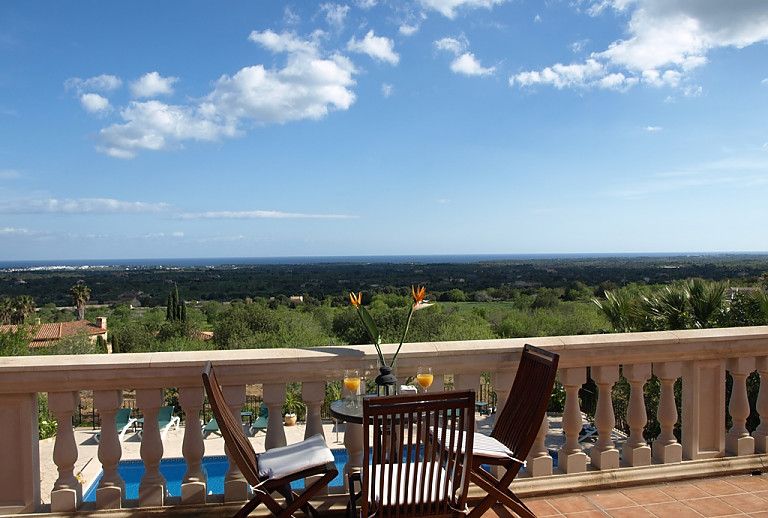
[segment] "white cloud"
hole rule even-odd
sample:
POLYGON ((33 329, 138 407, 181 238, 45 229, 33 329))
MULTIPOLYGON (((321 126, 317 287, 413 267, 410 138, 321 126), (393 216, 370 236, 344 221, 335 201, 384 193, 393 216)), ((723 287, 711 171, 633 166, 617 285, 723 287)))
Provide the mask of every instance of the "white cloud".
POLYGON ((466 41, 461 41, 457 39, 453 38, 446 37, 441 39, 434 42, 435 47, 439 50, 443 50, 451 52, 458 55, 466 49, 467 45, 466 41))
POLYGON ((645 130, 649 132, 657 132, 662 130, 663 128, 659 126, 649 126, 645 127, 645 130))
POLYGON ((447 37, 435 41, 434 44, 437 49, 449 52, 456 56, 449 68, 455 73, 471 76, 485 76, 495 74, 495 67, 483 67, 480 62, 472 52, 465 52, 469 45, 469 41, 462 35, 459 39, 447 37))
POLYGON ((74 90, 79 93, 86 92, 110 92, 115 90, 122 86, 122 80, 115 76, 106 74, 103 74, 98 76, 83 80, 80 78, 71 78, 65 81, 65 88, 74 90))
POLYGON ((329 3, 325 3, 320 6, 320 10, 325 13, 325 17, 328 24, 339 30, 343 28, 345 19, 349 11, 349 6, 329 3))
POLYGON ((587 13, 592 16, 601 16, 609 9, 613 9, 629 20, 626 29, 627 37, 613 42, 605 50, 591 54, 586 63, 594 60, 602 65, 602 73, 587 77, 582 81, 554 81, 551 73, 559 68, 584 66, 580 64, 567 65, 557 64, 543 69, 520 73, 510 78, 510 84, 528 85, 545 82, 560 87, 595 87, 624 89, 638 83, 659 87, 684 88, 687 95, 699 95, 700 87, 685 84, 690 72, 705 65, 712 50, 724 47, 742 48, 756 43, 768 41, 768 3, 763 0, 746 0, 739 2, 704 2, 697 0, 597 0, 588 7, 587 13), (625 81, 604 81, 608 74, 623 74, 625 81), (531 78, 550 76, 550 81, 536 81, 531 78))
POLYGON ((410 36, 416 33, 419 29, 419 24, 409 24, 405 23, 400 25, 399 29, 399 33, 405 36, 410 36))
POLYGON ((10 169, 0 169, 0 179, 6 180, 11 179, 16 179, 21 177, 20 173, 18 171, 10 169))
MULTIPOLYGON (((118 111, 123 121, 104 128, 98 134, 98 150, 117 158, 130 159, 140 151, 178 149, 185 140, 212 141, 241 135, 241 125, 281 123, 304 119, 321 119, 333 110, 346 110, 355 102, 355 94, 351 89, 355 84, 354 76, 357 72, 351 61, 339 53, 324 57, 319 41, 324 34, 316 32, 307 40, 289 32, 279 34, 269 30, 263 32, 253 31, 248 39, 277 54, 286 54, 283 68, 268 69, 262 64, 244 67, 232 76, 223 75, 214 84, 213 90, 196 105, 173 105, 154 100, 132 102, 118 111)), ((169 88, 171 83, 166 79, 149 74, 150 78, 146 85, 155 87, 155 91, 164 84, 169 88)))
POLYGON ((22 228, 6 227, 2 227, 4 228, 0 228, 0 235, 9 236, 26 235, 30 235, 30 231, 28 229, 22 228))
POLYGON ((158 72, 154 71, 146 74, 138 80, 131 83, 130 88, 132 96, 136 98, 147 98, 162 95, 169 95, 173 93, 173 84, 180 79, 176 77, 162 77, 158 72))
POLYGON ((94 93, 85 93, 81 95, 80 100, 82 105, 85 110, 91 113, 101 113, 109 111, 111 107, 109 100, 101 95, 94 93))
POLYGON ((464 53, 453 61, 450 67, 453 72, 471 76, 483 76, 492 75, 495 71, 495 67, 486 68, 481 66, 480 62, 475 57, 473 53, 464 53))
POLYGON ((185 219, 189 220, 194 219, 356 219, 358 216, 331 214, 312 214, 294 213, 275 211, 269 211, 258 210, 254 211, 211 211, 199 213, 185 213, 177 216, 178 219, 185 219))
POLYGON ((528 86, 542 84, 546 84, 554 86, 559 89, 574 87, 582 87, 586 86, 594 81, 605 77, 605 73, 603 65, 595 60, 591 59, 582 64, 565 65, 559 64, 546 68, 541 71, 533 71, 520 73, 510 78, 510 85, 517 83, 523 86, 528 86))
POLYGON ((111 199, 91 198, 82 198, 78 199, 65 199, 61 200, 53 199, 19 200, 0 202, 0 213, 9 214, 46 214, 50 213, 65 214, 106 213, 153 213, 165 211, 169 208, 168 204, 162 203, 130 202, 111 199))
POLYGON ((455 18, 457 9, 464 9, 485 8, 490 9, 494 6, 504 3, 507 0, 420 0, 421 5, 429 9, 432 9, 451 19, 455 18))
POLYGON ((392 94, 394 89, 393 85, 385 83, 383 83, 381 87, 382 95, 385 98, 389 98, 392 94))
POLYGON ((380 61, 384 61, 393 65, 397 65, 399 61, 399 56, 394 50, 394 42, 390 39, 385 37, 375 36, 374 31, 370 30, 360 42, 353 37, 348 41, 347 48, 349 51, 363 53, 368 55, 374 59, 380 61))
POLYGON ((357 0, 356 3, 357 6, 362 9, 370 9, 376 6, 378 1, 374 0, 357 0))

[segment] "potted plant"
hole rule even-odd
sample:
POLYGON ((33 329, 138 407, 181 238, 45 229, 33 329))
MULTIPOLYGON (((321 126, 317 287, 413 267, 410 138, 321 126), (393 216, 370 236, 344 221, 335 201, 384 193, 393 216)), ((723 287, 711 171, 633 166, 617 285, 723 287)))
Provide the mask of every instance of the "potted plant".
POLYGON ((290 390, 286 392, 286 398, 282 409, 284 416, 284 421, 286 426, 294 426, 298 420, 298 415, 303 413, 305 409, 305 405, 301 399, 300 392, 290 390))

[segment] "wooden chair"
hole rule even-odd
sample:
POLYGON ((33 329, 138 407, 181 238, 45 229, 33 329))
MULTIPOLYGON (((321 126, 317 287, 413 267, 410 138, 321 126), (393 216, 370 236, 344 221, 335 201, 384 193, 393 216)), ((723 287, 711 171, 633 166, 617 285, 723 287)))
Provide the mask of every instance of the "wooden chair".
POLYGON ((290 516, 300 508, 317 517, 317 512, 309 503, 309 499, 329 483, 338 473, 333 456, 322 435, 318 434, 299 443, 272 449, 257 455, 244 431, 239 415, 236 419, 227 405, 211 364, 207 362, 202 376, 204 385, 214 414, 231 456, 252 488, 253 496, 234 516, 238 518, 248 516, 262 501, 275 516, 284 517, 290 516), (291 490, 290 482, 315 475, 321 475, 299 495, 291 490), (286 507, 282 507, 272 496, 272 492, 277 492, 285 498, 286 507))
POLYGON ((537 518, 511 490, 509 486, 524 464, 537 435, 548 406, 556 375, 559 356, 548 351, 526 344, 524 348, 516 376, 504 407, 496 416, 494 426, 489 437, 479 435, 475 437, 471 478, 472 482, 484 489, 488 494, 478 505, 473 508, 469 516, 475 518, 481 516, 497 502, 504 504, 522 518, 537 518), (505 474, 498 479, 480 467, 484 464, 506 468, 505 474))
POLYGON ((363 399, 363 427, 372 433, 364 433, 364 456, 362 473, 350 476, 351 503, 352 515, 356 515, 355 502, 358 497, 362 500, 362 516, 402 517, 415 516, 452 516, 465 513, 474 433, 474 392, 469 390, 423 394, 373 397, 363 399), (464 448, 443 448, 431 438, 437 435, 448 439, 447 444, 468 445, 464 448), (355 479, 360 483, 360 492, 355 495, 354 486, 355 479))

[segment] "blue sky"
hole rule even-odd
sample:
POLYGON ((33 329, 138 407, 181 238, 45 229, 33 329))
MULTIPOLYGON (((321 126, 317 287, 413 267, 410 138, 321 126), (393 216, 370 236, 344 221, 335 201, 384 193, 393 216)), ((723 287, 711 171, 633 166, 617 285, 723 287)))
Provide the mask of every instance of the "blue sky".
POLYGON ((763 0, 581 0, 536 2, 519 0, 354 0, 349 2, 197 1, 133 2, 5 0, 0 4, 0 260, 432 254, 602 253, 768 251, 768 3, 763 0))

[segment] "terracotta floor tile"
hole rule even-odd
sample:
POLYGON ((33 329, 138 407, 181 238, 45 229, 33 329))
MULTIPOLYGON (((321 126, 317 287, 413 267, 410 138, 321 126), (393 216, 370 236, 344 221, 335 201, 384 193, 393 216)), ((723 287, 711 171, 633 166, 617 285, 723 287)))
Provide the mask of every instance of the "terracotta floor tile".
POLYGON ((575 512, 564 514, 564 518, 608 518, 611 516, 600 510, 587 510, 589 511, 575 512))
POLYGON ((699 488, 714 496, 718 496, 741 493, 745 492, 745 490, 724 480, 708 480, 699 482, 693 484, 699 488))
POLYGON ((674 501, 672 497, 656 488, 636 488, 634 489, 627 489, 620 491, 624 494, 639 504, 645 505, 646 504, 658 503, 674 501))
POLYGON ((589 494, 585 495, 587 499, 594 503, 598 508, 607 509, 611 509, 627 507, 638 507, 637 503, 622 493, 614 490, 598 493, 589 494))
POLYGON ((713 497, 700 499, 688 500, 683 503, 702 515, 709 518, 727 516, 739 514, 739 511, 732 506, 715 497, 713 497))
POLYGON ((659 518, 702 518, 701 514, 680 502, 666 502, 668 503, 652 504, 645 507, 649 511, 655 516, 659 518))
POLYGON ((745 512, 749 512, 764 511, 768 509, 768 501, 764 500, 764 499, 749 493, 744 494, 730 495, 719 497, 720 500, 725 502, 740 511, 745 512))
POLYGON ((548 500, 544 499, 526 499, 525 503, 528 507, 537 517, 541 518, 554 515, 556 516, 560 514, 551 504, 548 500))
POLYGON ((695 498, 701 498, 710 496, 710 494, 691 484, 677 484, 673 485, 658 487, 661 491, 669 495, 676 500, 683 500, 695 498))
POLYGON ((768 476, 763 475, 761 476, 755 476, 748 475, 740 477, 732 477, 727 479, 728 482, 741 488, 751 492, 754 491, 768 491, 768 476))
POLYGON ((628 507, 616 509, 607 510, 607 513, 613 518, 657 518, 651 512, 642 507, 638 506, 628 507))
POLYGON ((558 511, 563 514, 587 511, 597 510, 596 506, 589 501, 584 496, 578 495, 580 496, 570 496, 556 497, 549 500, 549 503, 558 511))

